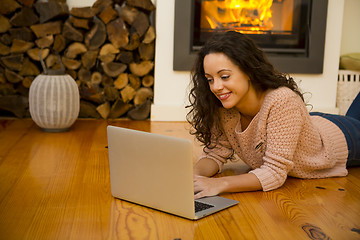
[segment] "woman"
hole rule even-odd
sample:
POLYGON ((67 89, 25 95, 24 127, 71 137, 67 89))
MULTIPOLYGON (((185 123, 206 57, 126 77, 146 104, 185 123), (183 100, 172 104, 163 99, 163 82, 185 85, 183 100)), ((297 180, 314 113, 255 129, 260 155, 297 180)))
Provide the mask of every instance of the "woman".
POLYGON ((189 97, 190 105, 190 111, 187 117, 193 128, 192 132, 200 142, 204 143, 204 150, 194 168, 194 174, 195 198, 215 195, 225 192, 255 191, 259 190, 268 191, 281 187, 288 176, 303 178, 321 178, 347 175, 346 165, 360 165, 360 96, 358 96, 351 107, 353 116, 357 115, 357 119, 351 117, 337 116, 317 113, 317 116, 310 116, 304 103, 303 97, 294 80, 284 74, 277 72, 265 57, 264 53, 258 48, 252 40, 238 32, 229 31, 217 34, 205 44, 198 54, 198 58, 192 73, 192 86, 189 97), (253 169, 245 174, 215 178, 210 178, 222 170, 223 164, 232 159, 235 153, 253 169))

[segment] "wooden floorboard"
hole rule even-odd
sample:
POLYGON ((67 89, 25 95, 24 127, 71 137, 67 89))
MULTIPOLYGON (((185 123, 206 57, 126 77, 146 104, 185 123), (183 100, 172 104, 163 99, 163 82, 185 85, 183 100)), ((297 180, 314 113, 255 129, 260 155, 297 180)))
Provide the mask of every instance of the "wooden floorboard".
MULTIPOLYGON (((351 168, 347 177, 310 180, 289 178, 282 188, 268 192, 253 192, 229 194, 223 195, 241 202, 236 206, 198 221, 192 221, 127 202, 111 197, 108 158, 106 128, 108 124, 166 135, 190 139, 194 144, 194 161, 201 152, 201 147, 188 132, 189 126, 183 122, 161 122, 118 120, 77 120, 68 132, 58 133, 43 132, 31 119, 1 119, 0 124, 0 239, 188 239, 360 239, 360 168, 351 168)), ((238 174, 245 172, 249 169, 242 161, 226 165, 222 175, 238 174)))

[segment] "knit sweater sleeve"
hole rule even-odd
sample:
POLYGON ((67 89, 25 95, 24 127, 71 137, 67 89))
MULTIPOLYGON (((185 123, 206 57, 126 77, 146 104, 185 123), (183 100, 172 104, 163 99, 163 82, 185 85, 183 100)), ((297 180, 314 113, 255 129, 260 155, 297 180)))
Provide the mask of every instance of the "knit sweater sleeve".
POLYGON ((280 91, 278 96, 274 96, 275 100, 274 101, 270 101, 269 106, 264 106, 268 111, 268 115, 266 123, 266 149, 263 159, 263 163, 260 167, 255 169, 250 172, 256 175, 260 182, 264 191, 268 191, 278 188, 283 185, 287 177, 288 172, 293 168, 293 157, 297 145, 304 120, 305 108, 301 99, 295 94, 289 95, 280 91))

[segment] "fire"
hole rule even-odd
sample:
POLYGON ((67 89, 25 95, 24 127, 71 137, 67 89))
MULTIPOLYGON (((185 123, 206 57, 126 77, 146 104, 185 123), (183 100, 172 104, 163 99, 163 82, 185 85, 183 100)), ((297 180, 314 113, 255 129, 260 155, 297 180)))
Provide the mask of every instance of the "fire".
POLYGON ((267 31, 272 29, 273 25, 271 21, 272 15, 271 7, 273 0, 217 0, 207 1, 203 0, 202 3, 201 15, 203 16, 201 19, 201 27, 204 29, 233 29, 241 32, 252 33, 267 31))

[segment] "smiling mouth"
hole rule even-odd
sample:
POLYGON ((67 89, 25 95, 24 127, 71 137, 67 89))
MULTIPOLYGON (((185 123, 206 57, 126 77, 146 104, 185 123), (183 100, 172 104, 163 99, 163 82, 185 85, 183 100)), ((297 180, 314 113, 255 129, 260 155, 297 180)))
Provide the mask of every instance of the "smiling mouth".
POLYGON ((225 94, 220 94, 219 93, 218 98, 223 101, 224 100, 228 99, 230 97, 231 93, 227 93, 225 94))

